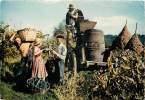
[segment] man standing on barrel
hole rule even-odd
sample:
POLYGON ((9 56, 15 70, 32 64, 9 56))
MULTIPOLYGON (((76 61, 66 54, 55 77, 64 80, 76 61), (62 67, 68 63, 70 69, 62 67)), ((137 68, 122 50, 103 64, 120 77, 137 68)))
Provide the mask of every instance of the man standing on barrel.
POLYGON ((67 51, 68 49, 66 60, 66 66, 68 67, 68 71, 72 71, 74 66, 74 63, 73 58, 74 58, 73 54, 75 54, 75 50, 74 52, 75 48, 74 45, 74 41, 78 41, 77 40, 80 35, 80 22, 85 19, 84 18, 83 14, 81 10, 75 8, 73 4, 69 4, 68 10, 69 9, 66 15, 66 21, 67 37, 67 41, 66 39, 67 47, 67 51))
POLYGON ((69 29, 70 28, 71 31, 73 35, 73 38, 77 38, 76 37, 79 32, 80 27, 79 26, 80 21, 84 20, 84 17, 82 11, 78 9, 75 9, 73 4, 69 4, 69 8, 67 9, 69 9, 66 15, 66 25, 69 29))

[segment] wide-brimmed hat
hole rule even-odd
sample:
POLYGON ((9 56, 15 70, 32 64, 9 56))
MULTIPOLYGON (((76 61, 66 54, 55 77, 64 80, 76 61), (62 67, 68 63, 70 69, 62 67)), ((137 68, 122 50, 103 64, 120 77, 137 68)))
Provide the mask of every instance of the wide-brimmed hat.
POLYGON ((73 4, 69 4, 69 5, 68 9, 73 8, 74 8, 74 5, 73 4))
POLYGON ((36 46, 39 45, 41 45, 42 41, 42 39, 38 38, 36 38, 34 42, 35 47, 36 46))

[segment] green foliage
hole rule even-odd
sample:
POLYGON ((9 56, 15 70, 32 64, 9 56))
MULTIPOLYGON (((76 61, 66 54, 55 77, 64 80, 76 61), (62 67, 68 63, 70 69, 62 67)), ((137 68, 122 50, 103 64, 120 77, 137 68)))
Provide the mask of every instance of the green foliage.
POLYGON ((104 39, 105 37, 105 47, 110 47, 111 46, 113 41, 117 36, 118 35, 105 35, 104 39))
POLYGON ((38 38, 42 38, 43 40, 44 37, 42 32, 40 31, 39 31, 35 34, 37 34, 36 37, 38 38))
POLYGON ((6 78, 7 80, 7 77, 12 77, 13 75, 13 67, 14 69, 13 64, 14 64, 19 61, 20 57, 20 56, 19 52, 15 46, 15 45, 8 41, 8 39, 5 39, 5 34, 6 36, 7 32, 12 32, 15 30, 13 29, 8 30, 10 29, 8 29, 9 25, 2 23, 0 25, 0 32, 2 32, 1 35, 1 39, 3 39, 0 44, 0 53, 1 55, 0 60, 3 60, 3 64, 2 66, 4 67, 0 67, 1 73, 0 72, 1 78, 6 78), (13 59, 14 58, 16 59, 13 59))
MULTIPOLYGON (((108 67, 104 69, 102 68, 101 67, 94 71, 83 71, 79 72, 77 76, 73 76, 73 74, 71 74, 72 76, 70 79, 69 76, 66 72, 66 83, 64 86, 56 87, 55 93, 57 94, 59 99, 62 100, 77 100, 75 99, 84 100, 131 100, 131 99, 135 100, 137 99, 142 100, 144 97, 144 92, 145 84, 144 77, 145 77, 144 73, 145 67, 143 64, 142 56, 139 56, 134 52, 127 50, 123 51, 119 50, 117 51, 113 51, 113 53, 109 58, 108 63, 108 67)), ((95 67, 99 67, 100 66, 93 66, 95 67)))
POLYGON ((55 27, 53 33, 54 33, 53 36, 55 36, 59 34, 65 34, 66 32, 65 24, 65 20, 64 20, 57 26, 59 27, 55 27))

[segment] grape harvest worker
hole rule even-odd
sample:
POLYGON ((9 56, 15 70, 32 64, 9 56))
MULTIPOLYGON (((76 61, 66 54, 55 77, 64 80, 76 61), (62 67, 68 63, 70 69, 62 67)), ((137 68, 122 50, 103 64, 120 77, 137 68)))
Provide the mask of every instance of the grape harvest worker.
POLYGON ((63 84, 64 84, 64 70, 65 62, 67 51, 67 49, 65 43, 65 39, 64 35, 57 35, 56 38, 58 46, 58 52, 55 51, 51 49, 52 53, 55 55, 57 55, 55 56, 59 59, 58 63, 60 75, 60 83, 63 84))
MULTIPOLYGON (((22 42, 21 38, 20 37, 17 33, 20 31, 16 31, 18 32, 16 33, 15 33, 11 36, 10 41, 14 43, 14 44, 20 52, 21 54, 21 63, 20 67, 23 69, 25 69, 23 68, 27 66, 27 61, 28 57, 27 56, 29 48, 31 43, 27 42, 22 42)), ((17 74, 22 74, 23 72, 23 70, 22 70, 17 74)))
POLYGON ((28 54, 28 58, 32 58, 32 65, 31 63, 32 67, 31 65, 32 69, 32 77, 30 78, 38 78, 44 80, 45 80, 45 79, 48 75, 48 73, 47 73, 45 65, 43 59, 41 55, 42 54, 42 50, 40 50, 40 45, 41 47, 42 43, 41 39, 37 38, 36 39, 34 43, 34 46, 30 49, 29 50, 28 54))
MULTIPOLYGON (((80 22, 80 21, 84 20, 84 18, 83 14, 81 10, 75 8, 73 4, 69 4, 69 8, 67 9, 69 9, 66 15, 66 25, 69 26, 73 26, 73 29, 74 27, 76 31, 79 32, 80 28, 79 24, 80 22)), ((73 35, 77 34, 75 33, 77 32, 73 33, 73 35)))

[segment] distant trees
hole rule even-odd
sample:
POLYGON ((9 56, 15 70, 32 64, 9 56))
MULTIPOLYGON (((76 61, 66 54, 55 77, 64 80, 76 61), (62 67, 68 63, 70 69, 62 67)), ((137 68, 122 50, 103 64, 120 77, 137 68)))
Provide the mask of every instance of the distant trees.
MULTIPOLYGON (((106 47, 110 47, 111 46, 113 41, 117 36, 118 35, 106 35, 104 36, 105 38, 105 45, 106 47)), ((144 39, 145 41, 145 35, 138 35, 139 38, 141 42, 145 45, 144 42, 145 44, 144 39)))
POLYGON ((58 27, 55 27, 53 33, 54 33, 53 36, 56 36, 58 34, 65 34, 66 32, 65 24, 65 20, 61 20, 63 21, 59 23, 58 27))
POLYGON ((105 40, 105 45, 107 48, 111 46, 113 41, 117 36, 118 35, 106 35, 104 36, 105 40))

